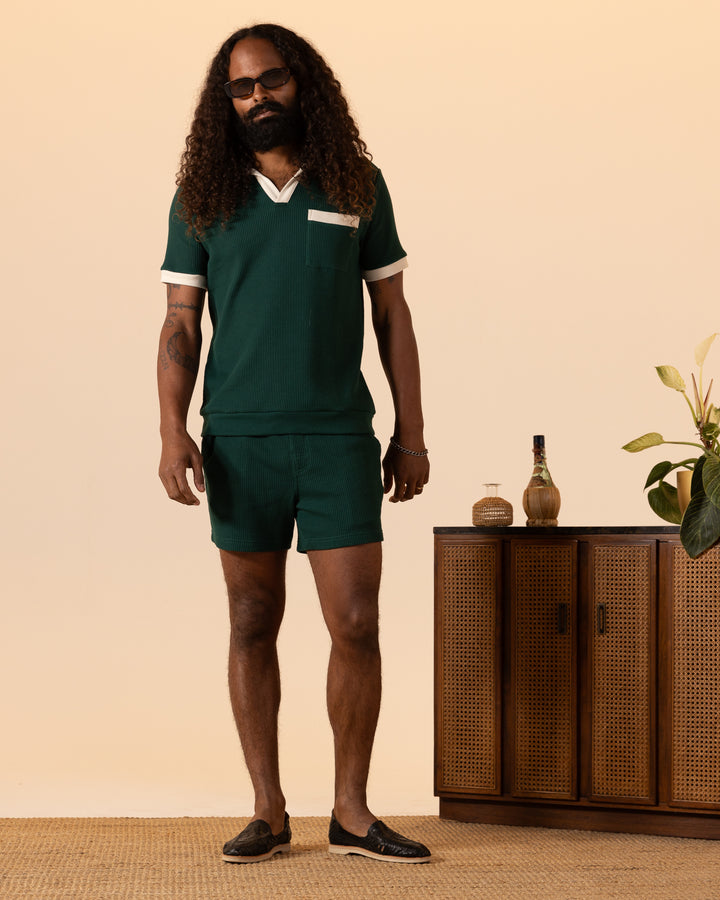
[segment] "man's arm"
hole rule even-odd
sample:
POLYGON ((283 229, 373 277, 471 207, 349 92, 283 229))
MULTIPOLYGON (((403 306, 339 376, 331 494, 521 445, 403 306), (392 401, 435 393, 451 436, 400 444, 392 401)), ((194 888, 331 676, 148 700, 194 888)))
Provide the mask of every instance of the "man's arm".
MULTIPOLYGON (((395 441, 405 449, 419 452, 425 449, 423 430, 424 426, 421 402, 419 357, 409 308, 403 294, 402 272, 367 284, 372 306, 372 318, 381 360, 390 386, 395 410, 395 441)), ((429 464, 427 456, 415 456, 391 446, 383 459, 384 489, 386 494, 395 486, 391 502, 406 501, 421 493, 429 478, 429 464)))
POLYGON ((202 338, 200 325, 205 293, 204 289, 183 285, 167 284, 167 312, 160 336, 157 369, 162 447, 159 475, 170 498, 185 505, 198 505, 200 501, 188 484, 186 470, 192 468, 196 490, 205 491, 201 455, 197 445, 187 432, 187 415, 197 376, 202 338))

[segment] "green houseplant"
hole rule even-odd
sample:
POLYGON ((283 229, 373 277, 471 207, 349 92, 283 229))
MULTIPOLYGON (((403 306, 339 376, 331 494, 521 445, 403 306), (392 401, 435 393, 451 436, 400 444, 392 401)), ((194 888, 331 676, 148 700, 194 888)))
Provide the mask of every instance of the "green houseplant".
POLYGON ((720 540, 720 410, 710 402, 711 380, 707 393, 703 394, 703 368, 706 356, 718 333, 713 333, 695 348, 695 359, 699 368, 698 379, 692 374, 694 404, 688 396, 685 381, 674 366, 660 366, 655 368, 663 384, 683 395, 690 409, 698 436, 698 442, 667 441, 657 432, 648 433, 624 445, 622 449, 632 453, 665 444, 691 446, 701 451, 699 455, 676 463, 665 461, 656 464, 651 470, 644 488, 649 489, 648 500, 653 511, 668 522, 680 525, 680 539, 689 556, 696 558, 720 540), (685 513, 681 515, 676 488, 664 480, 673 471, 681 468, 692 470, 691 499, 685 513))

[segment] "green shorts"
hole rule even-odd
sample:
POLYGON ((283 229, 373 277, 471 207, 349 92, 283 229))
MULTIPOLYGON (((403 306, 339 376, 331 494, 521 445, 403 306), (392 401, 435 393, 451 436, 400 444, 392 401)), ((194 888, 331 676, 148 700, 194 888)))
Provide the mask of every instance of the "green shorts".
POLYGON ((308 435, 238 436, 206 436, 201 443, 213 542, 221 549, 239 552, 279 551, 290 549, 295 521, 298 527, 297 551, 337 548, 381 541, 383 537, 380 520, 383 493, 380 462, 380 444, 372 434, 312 434, 308 435))

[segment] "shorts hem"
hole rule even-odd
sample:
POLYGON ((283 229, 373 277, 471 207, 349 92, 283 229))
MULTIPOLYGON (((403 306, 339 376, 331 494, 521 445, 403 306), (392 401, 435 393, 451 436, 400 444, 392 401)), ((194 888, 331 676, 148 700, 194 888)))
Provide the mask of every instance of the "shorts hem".
POLYGON ((277 544, 270 546, 264 542, 236 540, 226 540, 211 534, 211 539, 213 543, 218 549, 230 552, 279 552, 291 549, 291 542, 277 544))
POLYGON ((302 542, 298 541, 297 552, 304 553, 315 550, 336 549, 353 546, 357 546, 370 543, 383 542, 383 533, 381 529, 377 530, 349 533, 321 540, 308 539, 302 542))

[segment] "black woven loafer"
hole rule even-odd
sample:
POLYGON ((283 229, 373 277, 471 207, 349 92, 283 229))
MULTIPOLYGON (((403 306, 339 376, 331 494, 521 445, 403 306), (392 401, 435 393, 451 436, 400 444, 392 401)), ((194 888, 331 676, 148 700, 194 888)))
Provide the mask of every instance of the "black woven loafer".
POLYGON ((291 831, 288 816, 286 812, 282 831, 278 835, 273 835, 269 824, 263 820, 256 820, 252 822, 238 835, 233 839, 225 844, 223 848, 223 861, 237 863, 247 863, 258 862, 268 859, 277 853, 290 850, 291 831))
POLYGON ((356 854, 383 861, 403 863, 424 863, 430 861, 431 851, 421 843, 406 838, 388 827, 380 820, 375 821, 370 827, 365 837, 360 837, 345 830, 338 822, 333 811, 329 831, 329 852, 337 854, 356 854))

